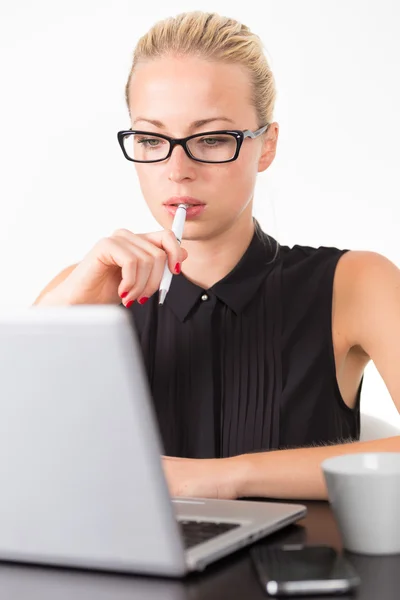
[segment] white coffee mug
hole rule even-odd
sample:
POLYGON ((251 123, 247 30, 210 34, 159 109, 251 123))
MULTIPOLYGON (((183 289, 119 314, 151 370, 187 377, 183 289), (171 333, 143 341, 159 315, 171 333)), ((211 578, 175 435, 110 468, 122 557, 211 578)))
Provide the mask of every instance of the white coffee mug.
POLYGON ((395 554, 400 553, 400 453, 386 452, 376 452, 372 453, 357 453, 339 456, 327 459, 321 464, 327 487, 329 500, 342 536, 344 548, 350 551, 363 554, 376 555, 395 554))

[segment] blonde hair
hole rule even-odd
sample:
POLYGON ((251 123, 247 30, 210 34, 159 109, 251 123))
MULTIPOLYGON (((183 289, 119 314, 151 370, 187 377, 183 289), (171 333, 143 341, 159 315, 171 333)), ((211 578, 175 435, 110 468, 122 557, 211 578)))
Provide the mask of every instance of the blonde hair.
POLYGON ((180 14, 155 23, 147 33, 140 38, 134 51, 133 62, 125 90, 126 101, 129 109, 129 91, 132 75, 138 63, 170 55, 180 56, 185 55, 195 56, 206 59, 238 64, 245 68, 249 73, 252 86, 251 101, 256 111, 259 127, 272 122, 276 93, 274 78, 263 50, 261 39, 245 25, 233 19, 213 13, 194 11, 180 14))

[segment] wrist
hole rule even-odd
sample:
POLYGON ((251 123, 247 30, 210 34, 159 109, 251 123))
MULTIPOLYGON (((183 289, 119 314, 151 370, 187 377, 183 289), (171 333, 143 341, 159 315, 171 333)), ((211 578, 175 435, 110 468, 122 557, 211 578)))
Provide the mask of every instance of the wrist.
POLYGON ((242 497, 250 496, 249 490, 251 486, 251 481, 252 463, 248 454, 244 454, 230 457, 227 460, 230 467, 228 470, 230 482, 234 489, 237 498, 242 497))

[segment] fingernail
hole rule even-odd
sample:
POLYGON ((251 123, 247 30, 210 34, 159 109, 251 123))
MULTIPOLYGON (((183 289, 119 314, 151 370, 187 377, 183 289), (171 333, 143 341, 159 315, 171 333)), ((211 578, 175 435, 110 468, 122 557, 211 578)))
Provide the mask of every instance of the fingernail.
POLYGON ((134 302, 134 300, 129 300, 131 301, 127 302, 125 306, 127 307, 125 308, 129 308, 134 302))
POLYGON ((120 295, 121 299, 124 299, 126 296, 127 298, 128 292, 129 291, 126 291, 124 292, 120 295))
POLYGON ((176 262, 175 268, 174 270, 176 274, 180 274, 181 270, 181 266, 179 262, 177 264, 176 262))
POLYGON ((148 301, 149 298, 147 297, 143 297, 138 300, 139 304, 143 305, 144 304, 148 301))

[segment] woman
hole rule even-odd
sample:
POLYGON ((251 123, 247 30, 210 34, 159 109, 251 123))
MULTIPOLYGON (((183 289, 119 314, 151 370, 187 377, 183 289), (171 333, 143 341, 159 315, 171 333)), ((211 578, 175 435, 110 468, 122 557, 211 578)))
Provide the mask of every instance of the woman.
POLYGON ((131 118, 131 130, 118 133, 125 156, 135 165, 144 199, 163 230, 141 235, 122 229, 97 243, 81 262, 64 270, 43 290, 35 304, 123 303, 132 313, 142 347, 165 450, 164 467, 172 495, 227 497, 256 496, 295 498, 327 498, 320 463, 327 457, 349 452, 400 450, 399 437, 359 443, 359 401, 364 368, 372 358, 385 381, 396 405, 400 409, 400 378, 396 365, 400 363, 400 273, 394 264, 377 253, 340 250, 336 248, 284 247, 261 230, 251 213, 257 173, 267 170, 275 157, 279 127, 273 120, 275 85, 258 37, 237 21, 213 14, 193 12, 159 22, 139 40, 125 93, 131 118), (182 249, 170 230, 177 203, 189 204, 182 249), (159 306, 157 292, 166 259, 174 277, 164 305, 159 306))

